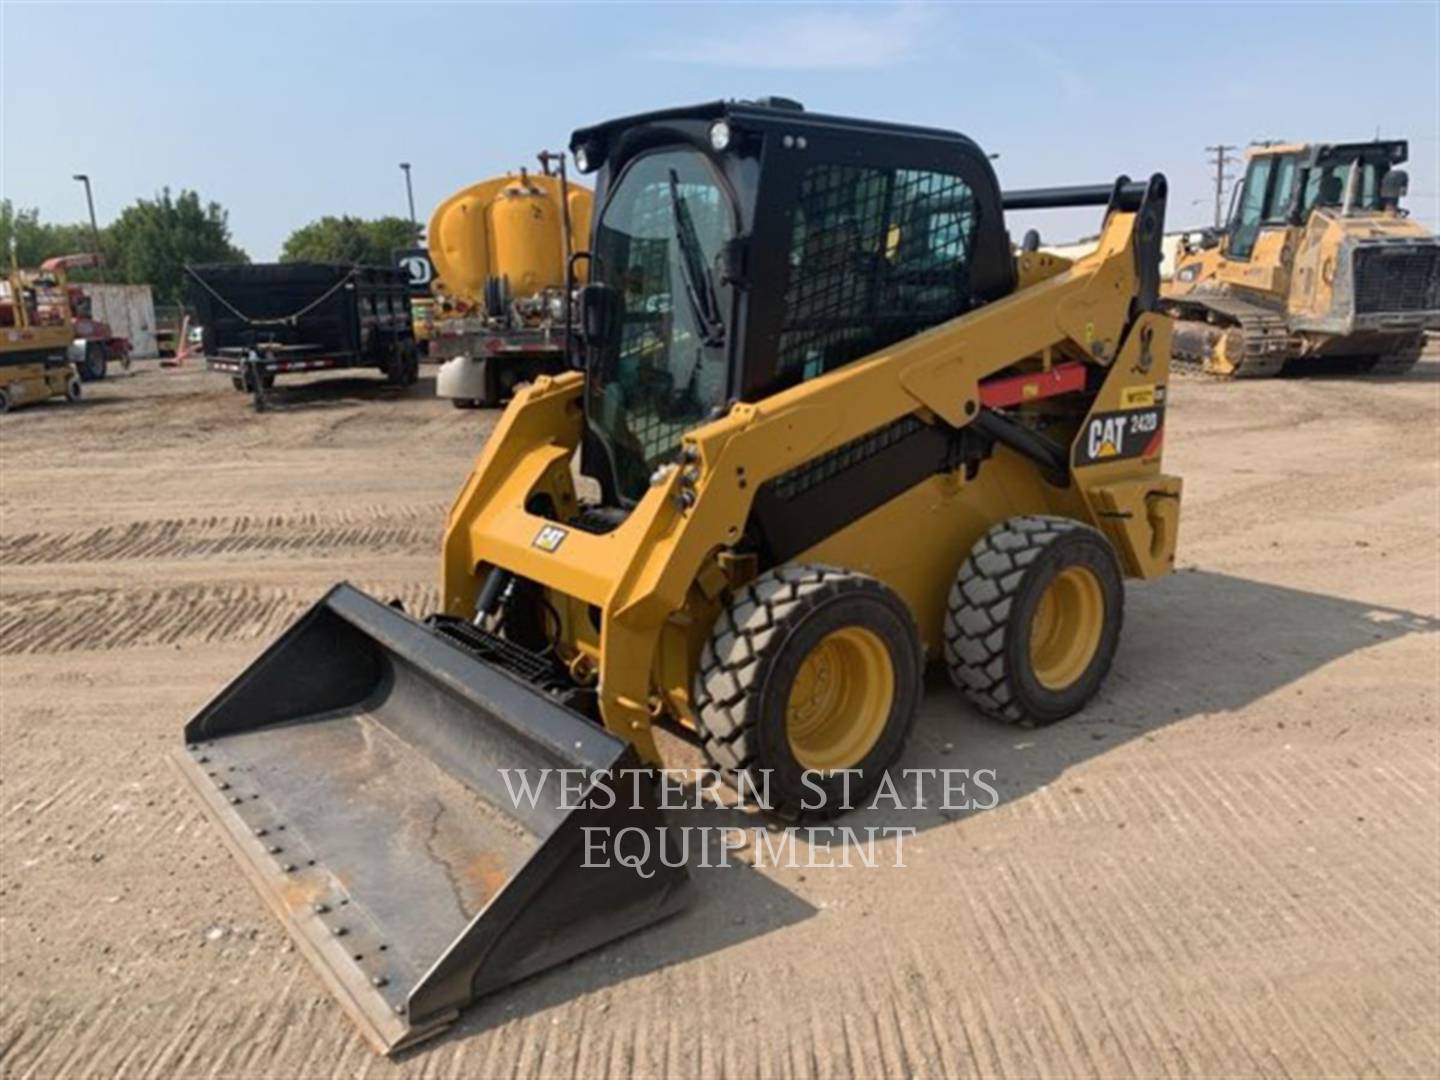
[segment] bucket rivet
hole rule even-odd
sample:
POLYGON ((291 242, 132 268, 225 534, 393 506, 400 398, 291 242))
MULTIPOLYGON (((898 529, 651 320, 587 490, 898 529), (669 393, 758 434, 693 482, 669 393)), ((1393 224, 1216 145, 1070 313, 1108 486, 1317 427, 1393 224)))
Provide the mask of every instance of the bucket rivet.
POLYGON ((230 786, 229 782, 221 781, 218 785, 219 790, 228 790, 230 786))
POLYGON ((244 800, 239 796, 233 796, 230 800, 230 804, 239 804, 244 800))
POLYGON ((372 984, 377 987, 385 987, 388 983, 388 979, 383 976, 377 976, 372 977, 372 984))
POLYGON ((194 751, 198 748, 197 744, 190 743, 192 744, 187 744, 187 749, 190 751, 194 751))
POLYGON ((295 865, 286 863, 283 867, 284 873, 293 873, 297 869, 295 865))
POLYGON ((341 937, 346 935, 348 931, 344 926, 336 926, 332 928, 332 934, 337 937, 341 937))
POLYGON ((278 854, 282 852, 283 848, 277 845, 270 845, 267 850, 269 854, 278 854))
POLYGON ((316 903, 313 907, 314 912, 318 914, 324 914, 329 912, 328 904, 323 903, 316 903))
POLYGON ((199 763, 203 764, 208 763, 210 759, 209 759, 208 755, 201 754, 197 759, 199 763))
POLYGON ((263 837, 268 835, 268 829, 264 827, 258 827, 254 830, 254 834, 258 837, 263 837))

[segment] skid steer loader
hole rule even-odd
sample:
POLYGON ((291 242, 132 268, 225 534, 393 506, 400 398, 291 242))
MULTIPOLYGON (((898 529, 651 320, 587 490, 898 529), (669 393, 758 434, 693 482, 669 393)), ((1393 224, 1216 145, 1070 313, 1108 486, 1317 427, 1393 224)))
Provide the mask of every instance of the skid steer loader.
POLYGON ((576 370, 535 380, 506 409, 449 513, 443 545, 440 611, 421 620, 339 584, 188 724, 178 761, 264 897, 375 1045, 388 1052, 440 1029, 471 999, 668 915, 684 903, 688 878, 655 799, 656 725, 692 734, 718 772, 745 779, 779 818, 825 817, 866 796, 901 752, 913 723, 927 660, 942 661, 969 700, 999 721, 1042 725, 1077 711, 1096 693, 1117 648, 1125 577, 1152 578, 1173 568, 1181 481, 1160 471, 1172 324, 1157 308, 1165 179, 1001 194, 988 157, 968 138, 946 131, 820 115, 775 99, 670 109, 577 130, 570 145, 580 170, 596 176, 598 212, 589 237, 590 280, 577 297, 576 370), (1012 249, 1002 211, 1079 205, 1105 208, 1099 247, 1080 261, 1012 249), (650 860, 627 867, 589 859, 588 829, 627 829, 649 843, 650 860), (510 782, 526 771, 541 790, 539 800, 514 799, 510 782), (562 799, 560 769, 583 770, 584 790, 562 799), (604 797, 600 781, 620 769, 638 778, 604 797), (582 498, 574 466, 599 490, 582 498))
POLYGON ((1330 371, 1399 374, 1411 369, 1423 353, 1426 331, 1440 329, 1440 241, 1398 206, 1409 181, 1400 166, 1409 156, 1405 140, 1343 144, 1272 145, 1252 148, 1243 182, 1236 188, 1229 226, 1223 233, 1208 231, 1198 244, 1183 243, 1172 280, 1164 288, 1167 309, 1178 319, 1174 337, 1175 358, 1222 377, 1248 378, 1330 371))

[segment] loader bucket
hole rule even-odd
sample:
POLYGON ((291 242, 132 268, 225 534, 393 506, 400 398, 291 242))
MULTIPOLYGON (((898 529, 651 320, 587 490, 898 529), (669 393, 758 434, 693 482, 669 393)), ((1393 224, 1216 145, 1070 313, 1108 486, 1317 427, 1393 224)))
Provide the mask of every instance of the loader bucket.
MULTIPOLYGON (((251 879, 304 954, 375 1047, 386 1054, 442 1029, 471 1000, 652 923, 684 905, 689 875, 673 856, 648 777, 612 785, 616 798, 585 801, 577 771, 563 799, 561 770, 616 771, 641 767, 632 748, 545 693, 430 628, 346 585, 336 586, 186 726, 186 747, 174 756, 251 879), (648 835, 651 860, 639 869, 587 858, 587 829, 629 829, 648 835), (500 770, 526 775, 540 792, 533 801, 513 798, 500 770)), ((644 850, 639 835, 629 834, 631 852, 644 850)))

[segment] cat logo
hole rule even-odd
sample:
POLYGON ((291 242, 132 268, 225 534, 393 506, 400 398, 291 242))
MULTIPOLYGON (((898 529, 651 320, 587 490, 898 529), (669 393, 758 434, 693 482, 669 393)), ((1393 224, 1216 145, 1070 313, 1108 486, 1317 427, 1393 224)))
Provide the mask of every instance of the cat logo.
POLYGON ((554 525, 545 525, 537 534, 532 542, 532 546, 549 553, 556 552, 568 534, 567 530, 554 525))
POLYGON ((1087 435, 1087 454, 1092 461, 1116 456, 1124 439, 1125 417, 1112 415, 1107 417, 1098 417, 1091 422, 1087 435))

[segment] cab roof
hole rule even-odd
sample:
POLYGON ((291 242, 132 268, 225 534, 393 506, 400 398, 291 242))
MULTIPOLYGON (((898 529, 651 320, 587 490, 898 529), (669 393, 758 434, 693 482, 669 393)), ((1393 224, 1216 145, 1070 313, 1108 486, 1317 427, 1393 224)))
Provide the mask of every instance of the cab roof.
POLYGON ((797 101, 779 97, 767 97, 752 101, 722 100, 663 109, 610 120, 574 130, 570 142, 572 152, 584 145, 592 152, 603 150, 615 134, 638 126, 689 121, 712 122, 723 118, 738 130, 761 131, 780 129, 791 132, 806 128, 857 134, 901 135, 911 138, 925 138, 975 147, 974 141, 961 134, 950 130, 809 112, 797 101))
POLYGON ((1335 144, 1279 143, 1273 145, 1251 147, 1246 157, 1274 156, 1298 154, 1302 156, 1304 165, 1310 167, 1360 159, 1370 162, 1399 165, 1408 159, 1408 140, 1372 140, 1364 142, 1339 143, 1335 144))

